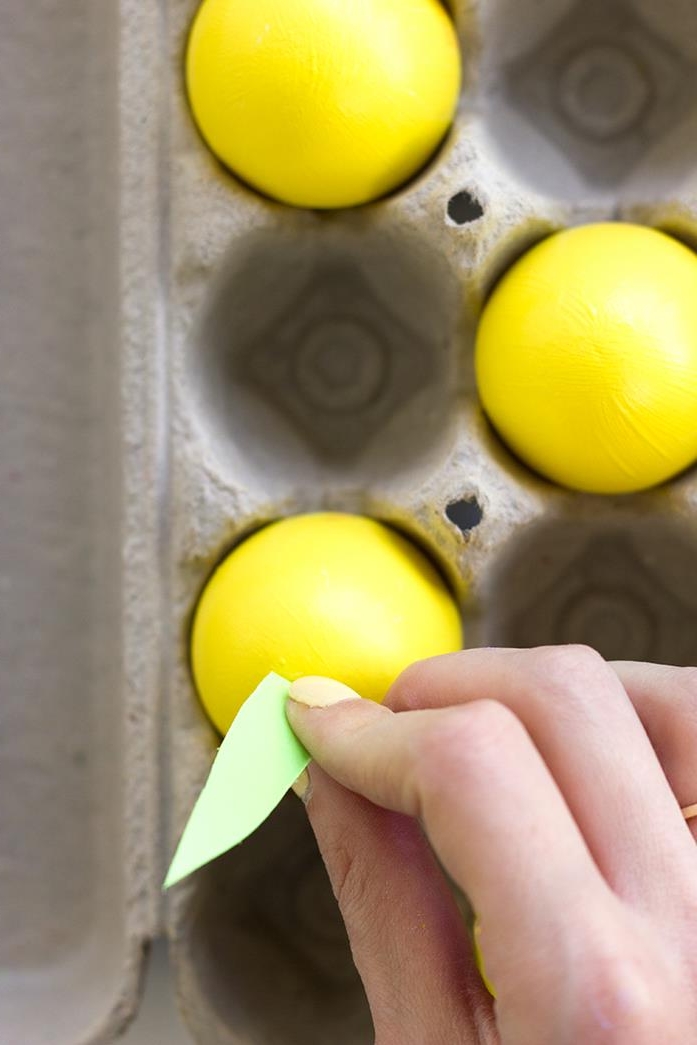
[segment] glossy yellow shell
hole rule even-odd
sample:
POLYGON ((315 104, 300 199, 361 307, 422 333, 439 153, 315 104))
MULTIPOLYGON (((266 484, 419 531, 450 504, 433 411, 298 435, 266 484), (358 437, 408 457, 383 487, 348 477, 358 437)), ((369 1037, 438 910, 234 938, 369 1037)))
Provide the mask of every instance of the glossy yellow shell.
POLYGON ((482 980, 489 993, 495 998, 496 994, 492 984, 487 975, 485 968, 480 943, 481 925, 476 916, 473 925, 473 932, 472 939, 475 961, 482 980))
POLYGON ((483 407, 503 440, 525 463, 557 483, 580 490, 604 494, 632 492, 658 484, 686 468, 697 459, 697 256, 687 247, 659 231, 628 224, 612 223, 583 226, 555 234, 528 252, 504 276, 484 309, 477 337, 475 357, 477 381, 483 407))
POLYGON ((381 702, 395 677, 414 660, 460 649, 463 643, 459 610, 439 573, 418 548, 388 527, 364 517, 332 512, 293 517, 274 523, 245 540, 223 561, 206 585, 194 615, 191 644, 192 665, 196 686, 204 707, 220 732, 225 733, 242 703, 266 674, 272 670, 292 680, 304 675, 326 675, 348 684, 363 696, 381 702))
POLYGON ((392 191, 415 174, 430 157, 452 122, 460 86, 460 53, 454 25, 437 0, 203 0, 192 26, 186 60, 187 89, 196 123, 213 152, 250 185, 279 200, 302 207, 336 208, 362 204, 392 191))

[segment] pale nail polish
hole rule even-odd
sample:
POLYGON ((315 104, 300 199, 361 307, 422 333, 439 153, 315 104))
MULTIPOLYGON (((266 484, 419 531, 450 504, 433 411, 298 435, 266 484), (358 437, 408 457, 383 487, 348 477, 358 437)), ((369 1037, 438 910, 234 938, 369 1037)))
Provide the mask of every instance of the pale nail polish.
POLYGON ((347 700, 361 699, 359 695, 351 688, 333 679, 319 676, 309 676, 298 679, 291 684, 289 694, 291 699, 306 706, 318 708, 325 707, 347 700))
POLYGON ((293 784, 292 789, 297 796, 306 805, 311 795, 312 788, 310 775, 306 768, 299 776, 293 784))

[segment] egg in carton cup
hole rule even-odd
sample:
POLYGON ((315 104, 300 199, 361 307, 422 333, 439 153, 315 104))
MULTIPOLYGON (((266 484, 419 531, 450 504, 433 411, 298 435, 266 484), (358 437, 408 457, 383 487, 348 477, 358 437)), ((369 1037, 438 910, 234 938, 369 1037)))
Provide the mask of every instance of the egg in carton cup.
MULTIPOLYGON (((691 157, 697 122, 693 72, 697 56, 697 13, 687 1, 527 2, 458 0, 438 13, 453 19, 462 60, 459 99, 451 123, 369 200, 278 200, 284 193, 282 149, 269 184, 247 169, 234 174, 235 156, 215 157, 212 131, 195 111, 187 55, 199 6, 194 0, 169 0, 163 5, 125 1, 119 12, 121 426, 124 433, 122 536, 129 592, 122 615, 124 718, 128 765, 142 775, 123 799, 129 845, 122 855, 128 939, 134 946, 166 927, 181 1007, 196 1042, 354 1045, 372 1040, 369 1013, 331 892, 300 802, 290 795, 250 839, 161 898, 163 870, 206 778, 220 738, 197 698, 190 653, 192 625, 201 594, 221 563, 269 523, 316 512, 347 513, 385 523, 429 559, 461 611, 466 646, 584 642, 608 656, 685 663, 697 661, 697 481, 693 470, 668 469, 663 483, 627 492, 589 492, 544 469, 511 435, 476 381, 475 350, 484 308, 500 294, 517 261, 555 232, 577 226, 619 221, 663 230, 690 249, 697 244, 697 171, 691 157), (156 824, 163 824, 162 853, 156 852, 156 824)), ((120 981, 119 1020, 135 1007, 132 947, 120 981)), ((82 1040, 109 1041, 111 1018, 82 1040)))

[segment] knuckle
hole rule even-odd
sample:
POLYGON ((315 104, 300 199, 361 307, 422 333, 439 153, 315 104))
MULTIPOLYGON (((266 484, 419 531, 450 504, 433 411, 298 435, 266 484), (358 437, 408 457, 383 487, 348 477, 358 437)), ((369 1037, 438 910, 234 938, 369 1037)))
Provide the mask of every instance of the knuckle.
POLYGON ((423 732, 419 742, 422 764, 440 774, 465 765, 485 761, 492 755, 499 758, 502 745, 512 732, 521 730, 521 726, 513 712, 504 705, 494 700, 482 699, 467 705, 454 706, 437 713, 432 722, 423 732))
POLYGON ((369 910, 370 890, 370 870, 367 862, 346 839, 338 836, 323 855, 327 866, 331 868, 331 884, 339 908, 344 919, 348 925, 361 925, 372 916, 369 910))
POLYGON ((578 644, 571 645, 540 647, 531 651, 531 665, 536 681, 545 690, 552 689, 563 692, 571 696, 582 694, 586 697, 589 690, 588 682, 603 678, 610 678, 611 670, 600 654, 590 646, 578 644))
POLYGON ((657 954, 631 934, 622 934, 618 940, 606 932, 599 932, 587 943, 582 956, 582 968, 586 969, 585 988, 578 994, 582 1010, 577 1013, 577 1023, 582 1029, 583 1041, 590 1045, 601 1042, 605 1045, 647 1045, 666 1039, 667 1017, 679 1010, 682 991, 681 975, 671 960, 658 960, 657 954))
POLYGON ((604 970, 604 979, 598 979, 584 1000, 586 1007, 586 1022, 583 1039, 589 1045, 602 1042, 606 1045, 649 1045, 662 1040, 660 1033, 666 1029, 666 1015, 670 1011, 664 992, 645 976, 638 974, 629 961, 604 970))
POLYGON ((392 685, 385 700, 385 704, 394 710, 417 710, 420 705, 419 695, 427 682, 429 660, 421 660, 413 663, 403 670, 392 685))
POLYGON ((420 660, 413 663, 403 670, 390 688, 384 704, 394 710, 417 710, 424 707, 424 694, 433 688, 434 669, 436 664, 446 660, 453 661, 461 654, 456 653, 441 655, 420 660))

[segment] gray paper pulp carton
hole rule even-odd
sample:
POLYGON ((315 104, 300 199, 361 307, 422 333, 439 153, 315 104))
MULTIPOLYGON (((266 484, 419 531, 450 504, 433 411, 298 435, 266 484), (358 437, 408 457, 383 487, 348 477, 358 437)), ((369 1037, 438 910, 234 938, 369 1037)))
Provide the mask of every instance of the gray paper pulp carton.
POLYGON ((254 838, 162 899, 164 867, 210 765, 217 741, 194 696, 187 660, 187 630, 197 595, 215 563, 245 532, 287 513, 328 508, 369 513, 407 530, 440 562, 462 601, 468 645, 586 642, 610 657, 697 662, 697 478, 692 471, 656 491, 625 497, 596 497, 560 490, 524 469, 494 438, 477 404, 472 365, 473 334, 486 294, 511 261, 549 232, 570 224, 616 218, 654 225, 697 244, 697 7, 689 1, 458 0, 453 6, 465 54, 465 78, 456 126, 435 159, 413 183, 388 199, 354 211, 321 213, 293 210, 255 195, 223 170, 198 139, 184 96, 181 61, 195 0, 68 0, 63 4, 7 2, 0 13, 2 250, 1 525, 0 1041, 9 1045, 85 1045, 112 1041, 135 1009, 148 941, 165 929, 170 938, 182 1009, 196 1040, 207 1045, 354 1045, 372 1040, 366 1004, 303 810, 292 796, 254 838), (337 401, 327 386, 334 351, 362 362, 337 401), (318 367, 316 347, 335 346, 318 367))

